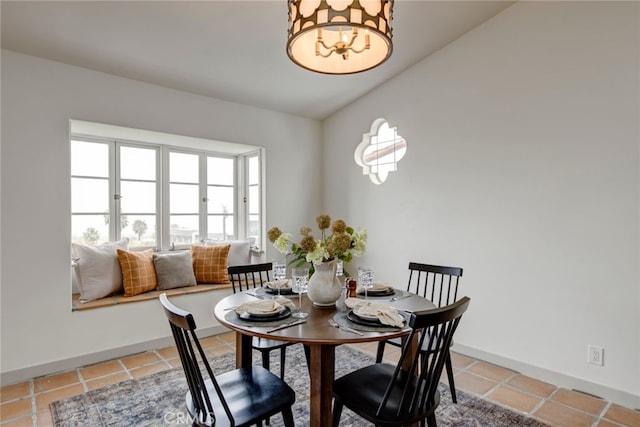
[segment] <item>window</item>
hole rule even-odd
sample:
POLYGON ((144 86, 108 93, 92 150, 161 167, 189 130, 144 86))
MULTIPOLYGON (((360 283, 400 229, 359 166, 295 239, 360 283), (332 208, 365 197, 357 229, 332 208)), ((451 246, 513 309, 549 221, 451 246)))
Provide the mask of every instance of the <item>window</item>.
POLYGON ((113 221, 116 226, 115 240, 125 237, 129 238, 129 246, 145 248, 158 247, 157 237, 158 233, 157 227, 159 223, 158 184, 159 178, 158 173, 159 149, 155 147, 144 147, 125 145, 116 143, 115 176, 114 184, 115 188, 113 208, 109 210, 109 222, 113 221))
POLYGON ((219 240, 240 239, 253 237, 259 246, 263 241, 261 148, 248 146, 240 146, 228 152, 211 151, 161 143, 142 142, 72 134, 71 143, 72 225, 72 241, 92 245, 127 237, 131 248, 155 248, 159 250, 186 247, 205 238, 219 240))
POLYGON ((397 128, 391 128, 385 119, 379 118, 374 121, 372 125, 369 133, 365 133, 361 142, 357 147, 354 154, 354 158, 357 164, 362 167, 364 175, 369 175, 370 180, 375 184, 382 184, 387 178, 389 173, 397 170, 397 163, 404 157, 407 148, 407 144, 404 138, 397 134, 397 128))
POLYGON ((110 202, 109 195, 115 193, 110 188, 110 152, 108 144, 85 141, 75 141, 71 140, 71 149, 72 229, 72 241, 83 241, 89 244, 99 243, 109 239, 110 231, 110 202))
POLYGON ((260 161, 259 156, 255 154, 250 156, 246 159, 248 167, 248 212, 247 237, 255 238, 258 242, 262 234, 262 226, 261 222, 262 214, 262 208, 261 187, 260 183, 262 182, 261 174, 260 161))
POLYGON ((235 174, 235 163, 232 159, 228 159, 216 157, 207 157, 207 183, 206 196, 208 216, 207 215, 208 238, 223 240, 235 237, 235 198, 236 194, 234 178, 235 174))
POLYGON ((188 153, 169 151, 169 242, 173 245, 183 245, 197 242, 200 237, 200 209, 201 205, 200 172, 200 155, 193 153, 188 153))

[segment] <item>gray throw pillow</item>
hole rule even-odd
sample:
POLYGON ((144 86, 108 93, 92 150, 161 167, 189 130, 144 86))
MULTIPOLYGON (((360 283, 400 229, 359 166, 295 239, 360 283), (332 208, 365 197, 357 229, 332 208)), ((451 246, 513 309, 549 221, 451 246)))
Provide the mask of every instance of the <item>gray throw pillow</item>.
POLYGON ((193 286, 197 284, 193 269, 192 260, 190 251, 183 251, 174 253, 154 254, 153 259, 157 278, 158 290, 164 290, 187 286, 193 286))

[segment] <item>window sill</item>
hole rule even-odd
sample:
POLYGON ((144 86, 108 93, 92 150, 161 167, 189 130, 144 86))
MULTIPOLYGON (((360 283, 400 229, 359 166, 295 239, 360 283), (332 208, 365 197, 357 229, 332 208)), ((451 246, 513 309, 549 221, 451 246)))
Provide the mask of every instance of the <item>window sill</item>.
POLYGON ((79 298, 81 294, 72 294, 72 311, 81 311, 121 304, 157 299, 161 293, 165 293, 170 296, 198 293, 231 288, 231 284, 198 284, 198 285, 165 290, 159 290, 148 292, 130 297, 126 297, 123 295, 115 295, 84 303, 80 303, 79 298))

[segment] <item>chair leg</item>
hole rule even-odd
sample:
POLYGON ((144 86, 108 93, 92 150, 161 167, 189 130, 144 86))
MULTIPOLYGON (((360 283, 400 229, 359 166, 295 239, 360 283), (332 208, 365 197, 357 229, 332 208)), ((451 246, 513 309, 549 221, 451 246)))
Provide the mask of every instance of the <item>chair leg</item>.
POLYGON ((381 363, 383 359, 384 352, 385 346, 385 341, 379 341, 378 344, 376 358, 375 362, 377 363, 381 363))
POLYGON ((341 401, 336 397, 335 396, 334 401, 332 419, 332 426, 334 427, 338 427, 339 425, 340 420, 343 407, 343 405, 341 401))
POLYGON ((289 406, 287 408, 283 409, 282 414, 283 419, 285 427, 295 427, 294 424, 293 416, 292 412, 292 408, 293 407, 289 406))
POLYGON ((451 352, 447 351, 447 355, 445 360, 445 364, 448 380, 450 386, 450 390, 453 403, 457 403, 457 399, 454 380, 452 364, 451 360, 450 353, 451 352))
POLYGON ((262 363, 263 367, 268 370, 270 370, 270 355, 269 351, 264 350, 263 352, 261 349, 262 363))
POLYGON ((286 347, 282 347, 280 350, 280 378, 284 380, 285 366, 286 351, 286 347))
MULTIPOLYGON (((270 352, 267 350, 261 350, 262 362, 263 367, 267 370, 270 370, 270 352)), ((266 418, 266 425, 269 426, 270 424, 270 418, 266 418)), ((262 423, 260 420, 259 425, 259 427, 261 427, 262 423)))
POLYGON ((428 416, 427 417, 427 423, 428 427, 437 427, 437 425, 436 418, 434 413, 433 413, 428 416))

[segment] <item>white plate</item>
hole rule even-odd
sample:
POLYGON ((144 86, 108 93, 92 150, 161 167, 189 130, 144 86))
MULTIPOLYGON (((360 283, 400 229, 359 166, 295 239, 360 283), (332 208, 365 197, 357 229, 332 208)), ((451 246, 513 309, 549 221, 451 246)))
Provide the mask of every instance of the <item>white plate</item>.
POLYGON ((291 315, 291 310, 287 307, 283 307, 283 308, 273 313, 263 313, 255 314, 244 312, 237 315, 243 320, 256 321, 270 321, 283 319, 291 315))
POLYGON ((271 312, 266 313, 264 312, 257 312, 247 311, 248 314, 253 317, 276 317, 281 313, 282 309, 278 310, 275 310, 271 312))

